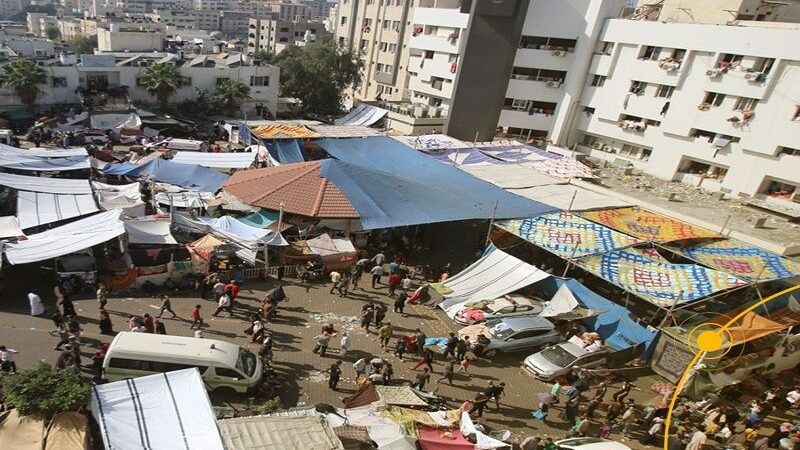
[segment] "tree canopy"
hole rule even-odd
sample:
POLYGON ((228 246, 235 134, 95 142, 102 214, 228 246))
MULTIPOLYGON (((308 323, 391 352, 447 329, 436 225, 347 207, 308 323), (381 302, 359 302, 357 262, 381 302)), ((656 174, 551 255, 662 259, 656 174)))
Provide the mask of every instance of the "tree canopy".
POLYGON ((57 39, 60 35, 60 33, 59 28, 55 25, 51 24, 47 24, 45 28, 45 33, 48 39, 53 40, 57 39))
POLYGON ((75 48, 76 53, 80 55, 83 54, 92 54, 97 47, 97 36, 82 36, 75 39, 72 44, 75 48))
POLYGON ((166 111, 169 99, 177 90, 180 86, 181 82, 181 77, 179 72, 175 65, 171 63, 157 63, 146 68, 142 73, 138 82, 151 95, 155 96, 161 110, 166 111))
POLYGON ((73 411, 86 405, 90 391, 90 384, 73 370, 56 370, 44 364, 40 364, 32 368, 5 375, 0 379, 0 384, 6 403, 10 406, 18 409, 22 415, 43 414, 49 417, 61 411, 73 411))
POLYGON ((342 111, 342 102, 345 90, 360 83, 362 78, 361 71, 364 65, 358 53, 338 44, 332 38, 303 46, 290 46, 277 55, 275 62, 280 68, 281 95, 300 99, 304 111, 325 114, 336 114, 342 111))
POLYGON ((249 85, 236 80, 228 79, 218 85, 215 90, 214 99, 215 103, 228 115, 233 116, 241 106, 243 102, 251 98, 249 85))
POLYGON ((0 74, 0 85, 7 88, 11 89, 30 110, 33 110, 37 98, 40 92, 38 86, 47 83, 47 76, 43 69, 31 61, 25 60, 17 60, 2 67, 0 74))

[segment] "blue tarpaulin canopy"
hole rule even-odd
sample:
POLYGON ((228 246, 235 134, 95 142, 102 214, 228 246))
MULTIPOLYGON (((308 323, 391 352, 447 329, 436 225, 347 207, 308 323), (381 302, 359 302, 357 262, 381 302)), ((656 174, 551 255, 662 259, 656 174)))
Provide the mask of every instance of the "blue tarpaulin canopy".
POLYGON ((383 137, 348 139, 322 139, 317 143, 337 160, 323 160, 321 175, 335 184, 345 195, 359 213, 364 229, 386 228, 400 226, 470 219, 488 219, 492 217, 493 207, 497 203, 496 218, 514 218, 531 216, 553 211, 552 207, 507 192, 501 188, 478 179, 456 168, 443 164, 432 163, 430 158, 390 138, 383 137))
POLYGON ((130 171, 138 167, 138 165, 128 161, 116 164, 110 164, 105 167, 102 171, 105 175, 125 175, 130 171))
POLYGON ((631 319, 629 310, 609 300, 594 292, 576 280, 554 277, 550 277, 539 282, 535 286, 544 290, 553 296, 562 285, 566 285, 579 303, 589 309, 604 311, 600 315, 583 320, 589 328, 600 334, 608 346, 618 350, 626 349, 639 344, 644 344, 646 349, 644 353, 648 353, 656 337, 656 333, 647 329, 646 327, 631 319))
POLYGON ((227 175, 199 165, 175 163, 160 158, 156 158, 141 166, 137 166, 125 171, 120 170, 112 174, 136 177, 140 176, 152 178, 156 181, 176 185, 191 190, 206 192, 216 192, 228 178, 227 175))
POLYGON ((268 227, 278 220, 279 213, 260 210, 239 219, 239 221, 247 225, 258 228, 266 228, 268 227))
POLYGON ((301 144, 299 139, 281 140, 262 140, 272 158, 282 164, 302 162, 305 162, 301 144))

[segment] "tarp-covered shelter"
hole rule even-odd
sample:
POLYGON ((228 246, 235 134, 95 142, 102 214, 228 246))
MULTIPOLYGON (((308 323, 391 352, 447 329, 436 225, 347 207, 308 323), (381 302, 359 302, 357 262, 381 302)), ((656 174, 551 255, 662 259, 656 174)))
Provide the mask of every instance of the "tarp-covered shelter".
POLYGON ((669 245, 667 248, 700 263, 720 271, 726 272, 741 279, 751 281, 766 281, 790 278, 800 276, 800 263, 791 260, 735 239, 719 239, 692 243, 686 246, 669 245))
POLYGON ((586 220, 576 214, 562 211, 532 218, 507 220, 498 222, 494 225, 563 258, 578 257, 600 253, 637 244, 639 240, 597 223, 586 220))
POLYGON ((227 152, 223 153, 188 151, 177 151, 172 159, 173 162, 185 164, 194 164, 209 168, 220 169, 245 169, 254 165, 257 154, 253 152, 227 152))
MULTIPOLYGON (((67 412, 59 412, 53 418, 48 429, 44 450, 84 450, 88 448, 89 425, 87 416, 82 413, 69 411, 67 412)), ((0 445, 0 448, 6 448, 0 445)))
POLYGON ((129 161, 124 161, 124 162, 112 164, 109 164, 102 169, 103 174, 106 175, 118 176, 125 175, 132 170, 136 169, 140 165, 129 161))
POLYGON ((453 165, 462 168, 459 166, 469 166, 506 165, 510 163, 491 157, 475 148, 458 148, 456 149, 448 149, 436 151, 426 152, 426 154, 439 161, 444 163, 453 165))
POLYGON ((388 110, 364 103, 361 103, 355 107, 344 117, 335 120, 335 125, 351 125, 370 126, 374 124, 384 117, 388 112, 388 110))
POLYGON ((128 235, 128 242, 132 244, 151 244, 162 245, 177 244, 177 242, 171 234, 169 219, 165 217, 151 216, 147 216, 128 220, 125 221, 125 228, 128 235))
POLYGON ((661 307, 669 307, 694 301, 723 290, 734 288, 746 283, 730 275, 696 264, 674 264, 663 258, 654 250, 626 248, 595 255, 586 256, 575 260, 575 264, 585 270, 635 295, 661 307))
POLYGON ((21 228, 20 229, 18 218, 15 216, 4 216, 0 218, 0 238, 16 237, 23 236, 24 234, 21 228))
POLYGON ((125 233, 124 223, 120 219, 120 209, 98 213, 40 233, 28 236, 28 239, 15 243, 5 244, 5 254, 11 264, 20 264, 45 260, 82 250, 107 241, 125 233))
POLYGON ((272 159, 280 164, 287 164, 304 162, 305 160, 302 143, 299 139, 284 139, 282 140, 266 140, 263 142, 266 149, 272 159))
POLYGON ((101 208, 106 211, 116 209, 122 209, 124 215, 135 217, 144 215, 145 207, 140 190, 140 183, 137 182, 123 185, 113 185, 92 181, 92 185, 94 189, 96 198, 101 208))
POLYGON ((123 129, 130 130, 136 130, 140 129, 142 125, 142 121, 138 114, 131 112, 133 113, 121 114, 117 113, 117 114, 110 113, 106 114, 92 114, 90 117, 90 124, 92 128, 102 130, 112 129, 117 130, 123 129))
POLYGON ((317 143, 337 160, 322 160, 322 176, 331 181, 343 192, 358 212, 365 229, 384 228, 449 221, 475 219, 527 217, 552 211, 551 207, 509 193, 498 187, 475 178, 453 167, 443 164, 432 164, 428 157, 391 138, 379 137, 352 139, 322 139, 317 143))
POLYGON ((556 178, 564 180, 570 180, 576 178, 597 178, 592 169, 586 165, 573 158, 562 157, 558 159, 552 159, 541 161, 531 163, 531 167, 556 178))
POLYGON ((429 135, 409 136, 392 136, 392 138, 414 149, 422 151, 432 151, 450 149, 463 149, 471 147, 468 143, 448 135, 440 134, 427 134, 429 135))
POLYGON ((294 416, 254 416, 220 420, 218 424, 224 445, 229 450, 237 449, 250 450, 344 450, 344 445, 322 415, 303 414, 294 416))
POLYGON ((431 285, 444 296, 444 300, 439 303, 439 307, 446 311, 462 303, 475 300, 492 300, 530 285, 549 277, 547 273, 491 245, 486 251, 482 257, 462 271, 454 275, 443 283, 431 285))
POLYGON ((187 191, 181 192, 159 192, 155 194, 154 199, 160 205, 169 206, 177 208, 206 208, 211 201, 215 199, 214 194, 209 192, 187 191))
MULTIPOLYGON (((253 135, 260 139, 298 139, 319 138, 320 134, 312 130, 307 125, 284 122, 276 122, 274 123, 256 126, 251 129, 253 135)), ((247 126, 243 124, 241 126, 247 126)), ((241 136, 241 127, 240 134, 241 136)))
POLYGON ((321 175, 321 163, 317 161, 237 172, 225 183, 224 190, 247 204, 277 211, 283 207, 284 212, 316 218, 335 218, 356 219, 360 216, 348 199, 336 185, 321 175))
POLYGON ((0 154, 7 155, 12 155, 43 158, 58 158, 73 157, 88 156, 88 153, 85 147, 57 148, 43 148, 39 147, 35 148, 19 148, 0 143, 0 154))
POLYGON ((718 233, 636 207, 625 208, 593 211, 588 211, 580 214, 585 218, 630 235, 646 240, 660 243, 690 239, 719 237, 718 233))
POLYGON ((89 181, 84 179, 75 179, 40 177, 27 176, 5 173, 0 173, 0 185, 16 190, 65 195, 66 194, 76 195, 91 194, 92 190, 89 181))
POLYGON ((361 125, 340 125, 313 125, 309 127, 320 134, 324 138, 344 138, 367 137, 382 136, 386 134, 376 129, 361 125))
POLYGON ((115 173, 119 175, 148 178, 159 182, 173 184, 189 190, 212 192, 219 190, 229 176, 203 166, 191 164, 183 164, 156 158, 143 165, 134 168, 123 173, 115 173))
POLYGON ((146 376, 93 386, 90 398, 90 408, 99 427, 104 446, 108 450, 174 449, 195 450, 225 450, 217 425, 214 412, 207 394, 204 382, 196 368, 192 368, 146 376))
POLYGON ((22 149, 2 144, 0 144, 0 167, 9 169, 33 171, 65 171, 86 169, 90 168, 89 156, 85 148, 76 148, 52 150, 40 149, 22 149))
POLYGON ((6 412, 4 416, 0 415, 2 422, 0 422, 0 447, 4 450, 38 450, 42 448, 42 444, 45 436, 45 422, 43 418, 38 416, 26 416, 20 415, 17 409, 12 409, 6 412))
POLYGON ((11 174, 0 173, 0 185, 16 190, 17 212, 20 227, 24 229, 89 214, 99 210, 92 194, 92 189, 88 180, 83 180, 41 177, 34 177, 11 174))
POLYGON ((258 210, 258 211, 237 219, 241 222, 247 225, 258 228, 267 228, 277 221, 280 213, 263 210, 258 210))
MULTIPOLYGON (((720 333, 723 339, 723 346, 732 346, 748 342, 783 330, 792 325, 775 321, 770 318, 762 316, 752 311, 749 311, 725 328, 725 331, 720 333)), ((732 311, 723 316, 717 316, 707 321, 707 323, 725 326, 731 319, 739 314, 738 311, 732 311)))
POLYGON ((177 213, 173 215, 174 223, 179 226, 195 231, 210 233, 222 238, 226 239, 243 247, 254 250, 263 244, 277 246, 284 246, 289 244, 280 233, 270 230, 250 226, 243 223, 231 216, 224 216, 219 218, 201 217, 194 219, 183 214, 177 213))
POLYGON ((414 390, 409 386, 395 386, 373 385, 379 400, 387 405, 423 407, 428 406, 427 402, 414 393, 414 390))
POLYGON ((583 211, 601 208, 626 207, 630 206, 630 203, 613 196, 607 195, 591 190, 568 184, 549 184, 535 187, 516 189, 508 189, 508 191, 517 195, 546 204, 558 209, 573 211, 583 211))
POLYGON ((529 163, 534 163, 539 161, 558 160, 562 158, 562 156, 530 146, 520 144, 516 146, 500 147, 477 147, 478 150, 487 155, 506 162, 523 165, 532 165, 529 163))
POLYGON ((445 430, 423 426, 418 426, 418 432, 419 436, 418 440, 418 444, 422 450, 475 450, 475 445, 466 439, 460 430, 445 430))
POLYGON ((504 189, 512 189, 519 190, 527 188, 537 188, 543 186, 564 184, 564 182, 543 173, 537 171, 526 166, 506 163, 486 165, 461 165, 457 167, 475 177, 495 185, 504 189))

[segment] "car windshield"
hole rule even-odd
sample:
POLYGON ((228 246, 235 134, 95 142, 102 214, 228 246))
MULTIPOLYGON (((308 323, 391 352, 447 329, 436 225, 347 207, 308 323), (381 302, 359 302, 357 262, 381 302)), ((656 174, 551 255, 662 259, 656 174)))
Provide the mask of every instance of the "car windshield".
POLYGON ((574 361, 577 358, 560 346, 555 346, 546 349, 541 352, 543 357, 548 361, 555 365, 559 367, 566 367, 574 361))
POLYGON ((253 353, 246 349, 240 347, 239 352, 239 358, 237 362, 236 368, 247 375, 248 377, 252 377, 254 374, 256 369, 257 363, 256 357, 253 353))
POLYGON ((491 336, 495 338, 500 340, 504 340, 508 337, 517 332, 506 323, 501 321, 496 322, 487 322, 487 327, 491 336))

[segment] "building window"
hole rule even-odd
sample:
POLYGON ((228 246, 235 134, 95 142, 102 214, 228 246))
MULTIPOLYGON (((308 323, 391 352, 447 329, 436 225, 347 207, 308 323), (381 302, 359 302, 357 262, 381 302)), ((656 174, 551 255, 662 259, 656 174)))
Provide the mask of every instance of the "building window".
POLYGON ((389 44, 388 47, 388 51, 391 53, 395 53, 397 49, 397 44, 389 44))
POLYGON ((674 91, 674 87, 673 86, 663 85, 659 85, 656 91, 655 97, 662 98, 671 98, 672 95, 674 91))
POLYGON ((284 37, 280 37, 282 38, 279 38, 278 42, 284 43, 288 42, 288 38, 284 37))
POLYGON ((388 43, 386 42, 381 42, 380 45, 380 51, 385 52, 388 50, 388 43))
POLYGON ((67 79, 63 77, 53 77, 52 80, 52 86, 55 87, 67 87, 67 79))
POLYGON ((392 29, 397 32, 399 32, 401 23, 400 21, 392 21, 392 29))
POLYGON ((217 77, 215 81, 215 85, 218 86, 231 78, 225 77, 217 77))
POLYGON ((612 51, 613 51, 614 43, 612 42, 602 41, 604 42, 601 42, 599 53, 605 55, 611 55, 612 51))
POLYGON ((661 48, 653 46, 645 46, 640 54, 639 59, 646 60, 658 60, 659 56, 661 52, 661 48))
POLYGON ((800 156, 800 149, 796 149, 788 147, 779 147, 778 157, 785 155, 790 156, 800 156))
POLYGON ((636 81, 632 81, 631 85, 628 91, 637 95, 641 95, 643 93, 647 86, 647 82, 636 81))
POLYGON ((753 110, 756 106, 759 100, 745 97, 739 97, 736 102, 733 109, 736 111, 746 111, 753 110))
POLYGON ((383 72, 384 64, 380 63, 377 63, 376 67, 376 71, 379 72, 383 72))
POLYGON ((711 106, 717 107, 721 105, 725 98, 725 94, 710 92, 708 92, 705 97, 704 104, 711 106))
POLYGON ((342 16, 340 20, 340 25, 344 26, 347 22, 347 16, 342 16))
POLYGON ((250 79, 250 86, 269 86, 270 77, 268 76, 251 76, 250 79))
POLYGON ((591 81, 591 86, 596 87, 602 87, 604 84, 606 80, 606 76, 605 76, 594 74, 591 81))
POLYGON ((800 105, 797 105, 792 118, 792 121, 800 121, 800 105))
POLYGON ((185 86, 191 86, 192 84, 192 78, 190 77, 185 77, 181 76, 179 85, 180 87, 185 86))
POLYGON ((387 73, 393 73, 393 65, 387 65, 389 64, 385 65, 384 72, 387 73))
POLYGON ((289 32, 289 28, 287 27, 281 27, 279 31, 284 33, 289 32))
POLYGON ((372 23, 372 19, 370 18, 364 18, 363 21, 362 26, 365 27, 371 27, 372 23))
POLYGON ((391 25, 391 21, 387 20, 384 20, 381 25, 383 30, 388 30, 391 25))

